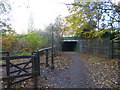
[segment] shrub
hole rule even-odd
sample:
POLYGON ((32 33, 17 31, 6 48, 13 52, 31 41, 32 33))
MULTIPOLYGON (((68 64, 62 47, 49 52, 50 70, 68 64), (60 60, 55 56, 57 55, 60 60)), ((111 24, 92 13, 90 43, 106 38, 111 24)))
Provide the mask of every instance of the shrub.
POLYGON ((18 39, 16 38, 15 37, 13 34, 9 34, 6 36, 2 36, 2 50, 5 51, 11 51, 14 47, 15 43, 18 42, 18 39))
POLYGON ((27 47, 28 50, 29 48, 29 51, 34 51, 44 47, 47 43, 47 39, 46 39, 41 35, 40 35, 39 31, 30 31, 26 37, 23 39, 26 40, 28 42, 27 47))

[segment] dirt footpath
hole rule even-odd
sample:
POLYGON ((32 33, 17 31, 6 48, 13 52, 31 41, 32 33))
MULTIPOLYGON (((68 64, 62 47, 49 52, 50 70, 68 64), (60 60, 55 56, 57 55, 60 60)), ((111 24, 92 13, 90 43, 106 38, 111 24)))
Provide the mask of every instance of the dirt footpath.
POLYGON ((48 81, 47 79, 46 83, 48 86, 48 87, 53 85, 56 88, 90 88, 94 87, 93 82, 93 81, 90 76, 89 73, 89 71, 87 67, 85 67, 84 62, 80 57, 79 53, 77 52, 65 52, 64 54, 68 56, 69 56, 72 61, 72 63, 69 69, 60 70, 48 71, 50 70, 45 70, 41 72, 42 75, 47 77, 48 81))

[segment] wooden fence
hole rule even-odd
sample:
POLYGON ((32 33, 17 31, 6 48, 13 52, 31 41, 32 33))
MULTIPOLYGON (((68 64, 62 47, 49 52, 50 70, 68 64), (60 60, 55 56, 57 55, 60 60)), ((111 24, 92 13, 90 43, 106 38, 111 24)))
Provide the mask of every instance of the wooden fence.
POLYGON ((112 53, 111 58, 116 58, 120 59, 120 40, 113 40, 112 43, 111 47, 112 45, 112 53))
POLYGON ((45 51, 46 55, 45 53, 46 57, 46 66, 49 66, 48 59, 49 58, 51 57, 51 67, 55 66, 54 65, 53 60, 54 53, 51 51, 53 51, 52 49, 54 48, 50 47, 48 48, 46 48, 35 51, 37 52, 32 52, 32 55, 26 56, 11 56, 10 57, 9 52, 2 52, 3 55, 2 60, 5 63, 0 66, 7 68, 6 69, 6 75, 4 75, 4 76, 0 78, 0 80, 7 81, 7 88, 9 88, 13 85, 15 84, 26 80, 32 78, 34 79, 34 88, 37 88, 37 76, 41 75, 40 74, 40 59, 41 53, 39 53, 45 51), (21 59, 22 61, 23 62, 19 62, 21 59), (50 53, 51 53, 51 55, 47 54, 50 53), (24 59, 26 60, 23 61, 23 59, 24 59), (19 63, 16 63, 17 62, 19 63))
POLYGON ((98 38, 90 40, 86 39, 81 39, 79 40, 80 44, 80 52, 82 52, 92 54, 100 57, 111 58, 120 58, 120 40, 111 40, 107 38, 105 39, 96 39, 98 38))

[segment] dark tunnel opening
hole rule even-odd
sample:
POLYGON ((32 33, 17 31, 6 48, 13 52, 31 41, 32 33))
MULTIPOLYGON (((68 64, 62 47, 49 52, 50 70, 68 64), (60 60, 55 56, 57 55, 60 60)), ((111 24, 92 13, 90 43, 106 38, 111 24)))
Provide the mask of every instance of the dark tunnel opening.
POLYGON ((62 51, 75 51, 75 50, 77 43, 78 42, 63 42, 62 45, 62 51))

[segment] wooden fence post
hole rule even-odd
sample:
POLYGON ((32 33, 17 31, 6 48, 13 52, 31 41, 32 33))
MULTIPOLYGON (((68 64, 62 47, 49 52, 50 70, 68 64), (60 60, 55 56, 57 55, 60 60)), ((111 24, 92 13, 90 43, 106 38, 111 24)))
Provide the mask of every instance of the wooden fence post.
MULTIPOLYGON (((7 54, 6 61, 6 70, 7 76, 10 76, 10 60, 8 55, 7 54)), ((10 79, 8 79, 7 82, 7 88, 11 87, 10 86, 10 79)))
POLYGON ((33 77, 34 89, 36 90, 37 88, 37 82, 38 82, 37 78, 38 74, 36 64, 37 62, 36 57, 32 57, 32 65, 33 69, 32 67, 33 77))
POLYGON ((37 61, 36 63, 37 67, 38 75, 40 75, 40 52, 37 52, 36 55, 37 60, 36 58, 37 61))
POLYGON ((36 69, 38 73, 36 74, 40 75, 40 52, 32 52, 32 55, 35 55, 36 65, 35 64, 36 68, 36 69))
POLYGON ((49 66, 48 61, 48 48, 46 51, 46 67, 48 67, 49 66))
POLYGON ((53 48, 52 46, 51 53, 51 69, 54 69, 54 57, 53 48))

